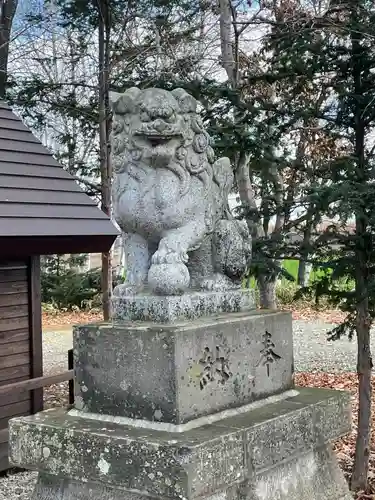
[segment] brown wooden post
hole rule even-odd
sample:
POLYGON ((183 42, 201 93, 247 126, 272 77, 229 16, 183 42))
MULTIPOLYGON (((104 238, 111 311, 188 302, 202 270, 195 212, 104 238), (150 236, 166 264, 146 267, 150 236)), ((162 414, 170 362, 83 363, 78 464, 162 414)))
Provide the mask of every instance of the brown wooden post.
MULTIPOLYGON (((40 263, 40 256, 34 256, 29 259, 28 267, 29 299, 29 314, 30 336, 31 370, 30 378, 42 377, 43 373, 43 362, 42 339, 42 324, 41 301, 40 263)), ((31 392, 31 409, 33 413, 40 412, 43 408, 43 388, 36 389, 31 392)))
MULTIPOLYGON (((74 404, 74 379, 70 379, 68 385, 69 383, 69 404, 74 404)), ((68 370, 73 370, 74 366, 73 348, 68 351, 68 370)))

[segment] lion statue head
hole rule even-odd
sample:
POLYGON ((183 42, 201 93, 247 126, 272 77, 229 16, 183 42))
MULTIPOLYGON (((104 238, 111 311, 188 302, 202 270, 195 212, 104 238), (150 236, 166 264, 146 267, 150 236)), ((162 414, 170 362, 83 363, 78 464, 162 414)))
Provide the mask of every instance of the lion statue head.
MULTIPOLYGON (((141 90, 137 88, 130 88, 124 93, 111 93, 110 98, 113 115, 112 148, 114 173, 119 174, 125 171, 134 178, 141 181, 145 171, 142 167, 147 165, 153 168, 165 168, 174 172, 179 178, 181 182, 181 196, 189 190, 191 176, 196 176, 209 188, 213 180, 218 184, 222 183, 221 174, 232 175, 229 163, 223 166, 222 159, 215 176, 214 168, 214 155, 209 135, 205 130, 201 119, 197 111, 198 102, 184 90, 179 88, 170 92, 162 89, 151 89, 141 90)), ((225 183, 232 183, 234 179, 227 179, 225 183)))

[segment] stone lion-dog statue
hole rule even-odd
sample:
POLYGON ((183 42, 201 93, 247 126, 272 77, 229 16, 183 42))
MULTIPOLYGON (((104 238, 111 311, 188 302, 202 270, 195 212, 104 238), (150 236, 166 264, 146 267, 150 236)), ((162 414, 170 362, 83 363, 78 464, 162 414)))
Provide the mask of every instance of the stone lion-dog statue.
POLYGON ((168 91, 156 88, 145 89, 131 88, 124 93, 110 93, 110 100, 113 116, 112 143, 113 180, 112 191, 114 217, 123 232, 127 273, 125 283, 115 287, 114 296, 132 295, 148 291, 158 295, 179 295, 189 290, 222 290, 240 287, 242 278, 251 257, 251 241, 247 225, 234 219, 229 210, 228 198, 234 179, 229 159, 225 157, 216 160, 209 136, 197 111, 198 102, 183 89, 168 91))

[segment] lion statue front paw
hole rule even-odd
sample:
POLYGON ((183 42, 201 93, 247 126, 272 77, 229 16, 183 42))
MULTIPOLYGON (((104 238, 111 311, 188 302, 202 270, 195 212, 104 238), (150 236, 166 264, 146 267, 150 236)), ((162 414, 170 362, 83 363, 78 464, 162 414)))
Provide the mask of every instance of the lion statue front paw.
POLYGON ((188 260, 188 256, 186 251, 180 250, 178 248, 174 248, 167 244, 163 244, 162 241, 159 245, 159 249, 155 252, 151 259, 151 263, 156 265, 165 264, 185 264, 188 260))

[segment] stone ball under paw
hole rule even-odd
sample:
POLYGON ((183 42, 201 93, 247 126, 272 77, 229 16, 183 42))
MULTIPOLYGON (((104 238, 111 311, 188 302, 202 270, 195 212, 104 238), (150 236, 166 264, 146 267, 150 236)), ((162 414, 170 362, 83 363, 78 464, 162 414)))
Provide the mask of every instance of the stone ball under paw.
POLYGON ((182 263, 175 263, 171 264, 156 264, 151 266, 148 273, 148 284, 154 294, 161 295, 181 295, 186 291, 189 286, 190 280, 190 276, 187 267, 182 263))

